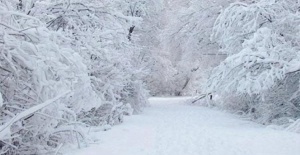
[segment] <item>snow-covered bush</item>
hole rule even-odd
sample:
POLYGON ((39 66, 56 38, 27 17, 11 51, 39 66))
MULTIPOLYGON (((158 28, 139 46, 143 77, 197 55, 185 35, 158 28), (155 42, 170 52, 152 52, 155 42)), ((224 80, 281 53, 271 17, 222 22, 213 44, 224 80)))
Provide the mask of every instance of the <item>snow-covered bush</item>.
POLYGON ((82 113, 78 114, 78 120, 80 120, 82 122, 91 126, 96 126, 115 125, 123 122, 123 115, 129 115, 132 113, 132 109, 130 105, 131 104, 125 105, 122 103, 118 104, 120 105, 105 104, 102 105, 98 108, 92 108, 91 110, 87 111, 83 111, 82 113))
MULTIPOLYGON (((129 41, 136 38, 128 38, 128 29, 134 24, 138 27, 143 19, 139 16, 134 16, 121 9, 132 7, 130 6, 132 5, 120 7, 120 4, 126 4, 130 2, 116 1, 117 2, 105 1, 102 3, 98 3, 94 1, 87 1, 90 3, 84 4, 80 1, 74 0, 70 3, 63 1, 58 1, 52 2, 50 6, 44 6, 46 3, 39 3, 39 6, 46 9, 41 10, 39 14, 41 19, 45 20, 48 25, 48 27, 56 31, 62 30, 65 36, 68 36, 72 41, 70 46, 85 59, 85 63, 87 64, 92 85, 94 89, 101 98, 105 104, 112 104, 112 106, 119 104, 121 102, 126 103, 126 101, 137 97, 128 95, 129 90, 138 91, 134 88, 126 89, 135 83, 142 80, 142 76, 136 76, 136 74, 145 74, 143 68, 135 65, 135 64, 140 62, 137 58, 144 49, 136 47, 139 46, 129 41)), ((146 102, 145 98, 142 100, 136 100, 130 103, 135 108, 137 103, 141 105, 146 102)), ((138 1, 135 3, 139 4, 142 3, 138 1)), ((138 87, 143 87, 142 89, 146 89, 141 85, 138 87)), ((143 93, 143 97, 148 94, 143 93)), ((136 109, 138 111, 141 109, 136 109)))
POLYGON ((251 116, 252 116, 260 122, 268 124, 271 123, 280 124, 280 125, 289 123, 291 119, 295 119, 300 118, 300 104, 299 106, 300 101, 299 87, 300 72, 288 74, 284 80, 280 81, 274 86, 270 89, 262 93, 259 99, 251 103, 258 103, 252 106, 252 112, 251 116))
POLYGON ((1 21, 0 27, 1 31, 0 37, 1 43, 1 54, 0 58, 1 68, 1 92, 4 101, 0 111, 1 126, 0 128, 1 152, 11 154, 32 154, 41 153, 51 148, 55 148, 61 144, 66 132, 76 131, 73 127, 73 123, 76 123, 76 113, 84 109, 88 109, 101 103, 92 89, 86 65, 84 65, 81 57, 68 47, 67 39, 59 33, 49 31, 43 23, 38 19, 20 12, 10 11, 2 2, 0 15, 1 21), (49 102, 48 106, 41 107, 39 106, 49 102))
POLYGON ((83 3, 78 0, 43 0, 39 1, 33 0, 28 1, 8 0, 0 1, 0 114, 0 154, 36 154, 53 153, 65 143, 80 142, 86 136, 81 132, 80 127, 103 125, 108 124, 113 125, 123 122, 123 114, 130 115, 133 111, 138 114, 147 103, 147 93, 143 80, 147 74, 141 57, 144 47, 130 40, 137 39, 142 36, 133 36, 128 40, 128 30, 135 22, 137 26, 142 25, 142 17, 126 16, 121 9, 116 6, 117 2, 109 1, 96 1, 90 0, 83 3))
MULTIPOLYGON (((288 123, 287 119, 283 120, 285 118, 299 118, 298 94, 299 86, 299 69, 300 57, 299 52, 300 48, 299 43, 300 24, 298 8, 299 6, 298 1, 288 0, 274 1, 261 0, 261 1, 249 4, 238 2, 232 4, 228 7, 220 14, 215 23, 212 38, 220 45, 220 52, 229 56, 217 67, 213 71, 207 83, 207 92, 211 92, 217 94, 222 94, 225 98, 234 94, 238 96, 247 96, 249 100, 242 104, 245 107, 240 107, 236 105, 235 109, 243 109, 244 112, 249 114, 254 118, 264 123, 270 123, 275 122, 279 124, 288 123)), ((233 106, 228 102, 228 106, 233 106)))

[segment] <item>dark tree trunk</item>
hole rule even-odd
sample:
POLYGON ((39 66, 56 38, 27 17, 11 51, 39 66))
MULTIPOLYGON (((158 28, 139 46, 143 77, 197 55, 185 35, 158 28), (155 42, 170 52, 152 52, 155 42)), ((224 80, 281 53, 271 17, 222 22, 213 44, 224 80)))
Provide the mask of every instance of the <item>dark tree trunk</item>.
POLYGON ((178 92, 177 96, 182 96, 182 92, 187 86, 190 80, 190 78, 187 78, 185 83, 182 89, 180 89, 182 90, 178 92))
POLYGON ((135 26, 131 26, 129 29, 129 33, 127 37, 128 37, 129 41, 131 41, 131 34, 133 33, 135 26))

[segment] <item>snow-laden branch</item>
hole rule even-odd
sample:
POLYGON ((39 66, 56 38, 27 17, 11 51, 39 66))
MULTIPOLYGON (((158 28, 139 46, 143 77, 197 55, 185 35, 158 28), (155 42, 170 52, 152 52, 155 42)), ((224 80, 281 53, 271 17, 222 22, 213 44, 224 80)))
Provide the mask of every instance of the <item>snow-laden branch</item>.
POLYGON ((251 4, 237 3, 232 4, 222 12, 215 22, 212 38, 216 40, 221 47, 221 51, 229 55, 229 57, 214 70, 208 83, 209 91, 225 90, 229 92, 250 93, 248 94, 259 93, 272 87, 277 82, 284 79, 287 74, 299 70, 300 55, 298 54, 300 49, 299 43, 300 39, 296 34, 300 32, 299 26, 300 22, 299 17, 295 16, 297 13, 287 9, 289 4, 283 2, 268 2, 263 0, 260 2, 251 4))
POLYGON ((57 96, 52 99, 50 99, 42 103, 25 110, 22 112, 18 114, 9 121, 0 127, 0 140, 5 139, 6 137, 10 132, 10 126, 14 123, 25 117, 35 113, 36 112, 42 109, 60 99, 67 96, 68 95, 70 95, 71 91, 69 91, 62 93, 63 94, 57 96))

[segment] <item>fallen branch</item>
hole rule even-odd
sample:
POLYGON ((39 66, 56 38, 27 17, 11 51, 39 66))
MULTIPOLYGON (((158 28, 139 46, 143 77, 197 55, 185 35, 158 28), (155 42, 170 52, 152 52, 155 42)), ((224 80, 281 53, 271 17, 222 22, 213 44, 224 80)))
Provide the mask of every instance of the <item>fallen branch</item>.
POLYGON ((208 95, 206 94, 202 94, 200 95, 195 99, 191 102, 194 103, 206 97, 208 95))

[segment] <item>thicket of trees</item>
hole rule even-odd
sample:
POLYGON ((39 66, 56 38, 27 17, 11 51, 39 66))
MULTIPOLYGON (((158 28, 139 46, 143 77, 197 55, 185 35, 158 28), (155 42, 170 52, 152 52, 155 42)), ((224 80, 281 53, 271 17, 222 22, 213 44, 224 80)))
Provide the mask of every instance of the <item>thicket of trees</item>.
POLYGON ((75 143, 80 146, 88 142, 84 128, 118 124, 123 121, 123 116, 141 112, 148 103, 148 95, 177 95, 209 94, 215 102, 209 101, 209 105, 214 105, 244 114, 264 124, 274 123, 284 125, 292 124, 289 129, 300 128, 300 121, 293 121, 300 118, 300 93, 299 88, 300 68, 299 41, 300 27, 299 0, 259 0, 255 1, 245 0, 219 0, 209 1, 192 0, 188 1, 180 0, 169 1, 165 0, 85 0, 8 0, 0 0, 0 154, 54 154, 59 151, 63 144, 75 143))
MULTIPOLYGON (((230 1, 219 0, 215 1, 206 1, 192 0, 188 1, 180 0, 174 0, 174 1, 167 3, 163 12, 162 19, 162 31, 159 38, 160 40, 160 54, 163 60, 159 69, 164 68, 166 69, 162 72, 154 74, 159 76, 162 80, 156 80, 154 84, 156 89, 151 89, 155 94, 183 96, 186 95, 193 95, 199 93, 204 93, 203 89, 201 89, 201 85, 205 83, 212 68, 218 65, 218 63, 226 58, 226 55, 218 52, 218 44, 214 41, 210 40, 214 23, 220 12, 221 8, 229 5, 230 1)), ((153 79, 158 79, 160 78, 153 77, 153 79)))
POLYGON ((84 131, 80 128, 96 126, 112 125, 122 122, 124 114, 139 113, 148 103, 148 93, 144 80, 150 71, 145 67, 152 63, 150 59, 151 54, 145 53, 145 47, 140 39, 147 34, 142 31, 150 31, 151 28, 143 28, 151 21, 158 20, 154 12, 159 13, 160 6, 152 1, 137 0, 133 1, 105 1, 90 0, 84 1, 78 0, 0 0, 0 7, 0 127, 0 154, 55 154, 64 143, 76 143, 80 146, 87 141, 84 131))
MULTIPOLYGON (((287 0, 277 1, 259 0, 261 1, 247 3, 237 2, 233 3, 221 12, 214 24, 212 39, 217 42, 220 47, 219 52, 229 55, 218 67, 214 68, 206 84, 208 93, 218 94, 225 101, 221 105, 226 108, 244 113, 256 120, 262 123, 267 124, 274 123, 284 125, 290 124, 295 120, 300 118, 299 77, 300 65, 299 58, 299 35, 300 31, 299 22, 299 9, 300 3, 296 0, 287 0)), ((298 127, 300 126, 298 120, 298 127)))
POLYGON ((216 1, 204 1, 194 0, 188 1, 176 0, 168 4, 170 9, 165 11, 166 20, 161 37, 161 51, 165 53, 165 65, 168 69, 164 73, 167 80, 163 81, 157 81, 157 92, 164 94, 179 95, 185 95, 202 94, 197 96, 195 102, 204 96, 211 98, 216 102, 209 101, 208 104, 231 110, 235 112, 244 114, 250 117, 254 120, 264 124, 277 124, 286 126, 290 125, 296 127, 300 127, 299 121, 295 121, 300 118, 299 89, 299 4, 298 0, 291 0, 273 1, 261 0, 251 1, 249 0, 229 1, 220 0, 216 1))

